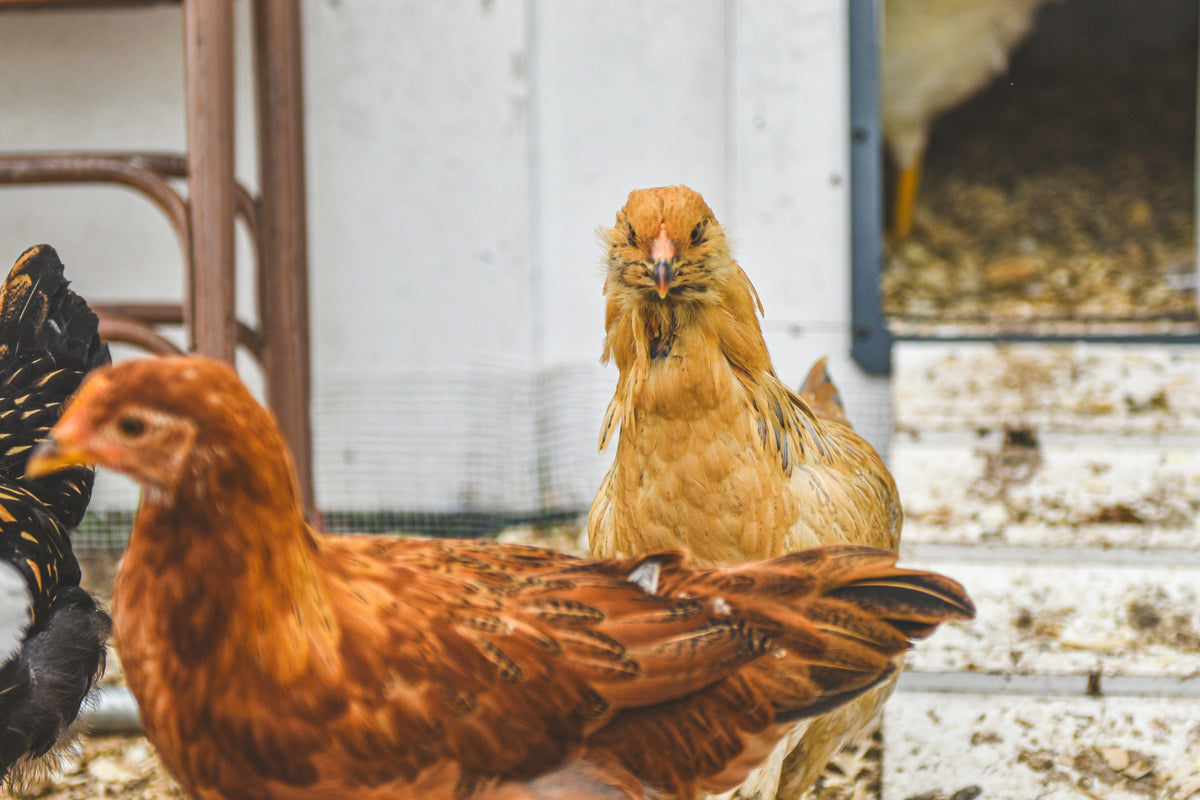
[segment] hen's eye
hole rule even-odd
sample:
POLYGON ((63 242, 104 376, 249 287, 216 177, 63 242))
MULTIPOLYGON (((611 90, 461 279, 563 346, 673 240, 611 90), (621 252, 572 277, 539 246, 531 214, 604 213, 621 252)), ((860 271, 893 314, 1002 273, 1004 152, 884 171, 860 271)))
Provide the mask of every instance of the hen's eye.
POLYGON ((697 246, 703 243, 705 236, 706 224, 702 221, 694 227, 690 235, 690 242, 692 246, 697 246))
POLYGON ((119 418, 117 425, 120 432, 124 435, 130 437, 137 437, 144 433, 145 429, 145 424, 143 420, 137 417, 129 416, 119 418))

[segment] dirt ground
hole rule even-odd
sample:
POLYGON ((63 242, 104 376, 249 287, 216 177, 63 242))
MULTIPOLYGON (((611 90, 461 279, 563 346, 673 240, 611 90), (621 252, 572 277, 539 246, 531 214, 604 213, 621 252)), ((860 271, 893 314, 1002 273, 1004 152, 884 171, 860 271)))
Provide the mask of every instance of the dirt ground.
POLYGON ((94 798, 124 798, 144 800, 163 800, 185 796, 162 768, 152 747, 143 736, 82 736, 70 753, 63 758, 58 768, 29 782, 24 789, 13 792, 17 798, 49 798, 53 800, 90 800, 94 798))
MULTIPOLYGON (((82 736, 73 752, 64 758, 58 770, 30 782, 25 790, 14 793, 15 797, 48 800, 90 800, 94 798, 125 798, 129 800, 166 800, 184 797, 183 793, 164 771, 150 743, 143 736, 82 736)), ((880 797, 881 749, 877 735, 862 746, 849 747, 839 755, 821 778, 812 796, 816 800, 869 800, 880 797)))
MULTIPOLYGON (((166 800, 184 797, 183 793, 165 772, 149 742, 142 736, 85 736, 80 738, 73 752, 66 756, 57 770, 31 781, 25 789, 14 793, 14 797, 48 800, 90 800, 94 798, 126 798, 130 800, 166 800)), ((821 778, 812 796, 817 800, 868 800, 879 797, 881 772, 881 749, 878 734, 862 746, 849 747, 839 755, 821 778)))

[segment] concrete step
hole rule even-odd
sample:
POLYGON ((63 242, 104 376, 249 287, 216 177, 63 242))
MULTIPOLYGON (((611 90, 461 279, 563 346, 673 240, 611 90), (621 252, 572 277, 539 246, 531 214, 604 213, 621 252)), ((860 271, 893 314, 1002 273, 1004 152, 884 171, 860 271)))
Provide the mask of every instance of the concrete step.
POLYGON ((993 552, 976 562, 903 558, 904 565, 932 569, 952 577, 965 585, 977 606, 976 620, 944 626, 927 641, 919 643, 907 658, 908 669, 919 672, 1144 677, 1180 679, 1200 678, 1200 563, 1171 566, 1056 561, 1042 564, 999 557, 993 552))
POLYGON ((1021 432, 1015 435, 1012 429, 981 434, 899 434, 893 439, 889 460, 907 513, 904 536, 906 541, 1071 546, 1190 548, 1196 544, 1200 510, 1200 437, 1089 435, 1021 432))
POLYGON ((884 711, 883 800, 995 800, 1037 798, 1200 798, 1200 490, 1200 347, 1075 344, 900 343, 894 352, 895 430, 888 457, 906 510, 901 563, 938 570, 963 582, 977 604, 978 616, 971 623, 947 625, 912 652, 897 692, 884 711))
POLYGON ((1079 800, 1084 797, 1111 800, 1183 800, 1200 796, 1200 698, 1106 697, 1075 697, 897 692, 885 707, 882 800, 1079 800))
POLYGON ((1200 349, 1190 345, 1027 344, 902 342, 893 349, 894 424, 897 431, 1002 429, 1009 427, 1117 434, 1147 433, 1200 434, 1200 349))

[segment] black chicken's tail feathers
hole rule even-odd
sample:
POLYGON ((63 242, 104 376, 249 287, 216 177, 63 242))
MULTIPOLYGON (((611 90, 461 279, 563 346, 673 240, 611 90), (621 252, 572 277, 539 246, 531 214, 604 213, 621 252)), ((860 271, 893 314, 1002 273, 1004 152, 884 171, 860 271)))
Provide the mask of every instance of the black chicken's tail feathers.
POLYGON ((0 290, 0 361, 23 355, 32 356, 51 355, 64 366, 71 366, 85 371, 110 361, 108 346, 99 338, 97 317, 85 301, 71 290, 64 276, 64 266, 52 246, 42 244, 31 247, 21 254, 0 290))
POLYGON ((75 719, 85 697, 103 672, 105 661, 105 646, 111 626, 110 618, 81 587, 76 586, 61 590, 44 627, 24 641, 19 653, 0 667, 0 766, 0 778, 10 785, 20 785, 31 771, 45 765, 44 757, 69 740, 68 730, 75 719))

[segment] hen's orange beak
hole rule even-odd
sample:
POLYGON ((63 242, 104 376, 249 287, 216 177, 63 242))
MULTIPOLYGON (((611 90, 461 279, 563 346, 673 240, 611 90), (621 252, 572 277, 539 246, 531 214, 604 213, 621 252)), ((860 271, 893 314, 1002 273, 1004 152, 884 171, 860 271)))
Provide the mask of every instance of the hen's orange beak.
POLYGON ((60 439, 52 432, 49 437, 34 448, 27 461, 25 474, 27 478, 38 478, 74 466, 92 463, 91 456, 84 450, 60 439))
POLYGON ((654 274, 656 289, 660 299, 665 298, 669 291, 669 285, 674 276, 673 264, 675 257, 675 246, 668 233, 665 221, 660 226, 660 230, 655 240, 651 243, 650 254, 654 264, 654 274))

